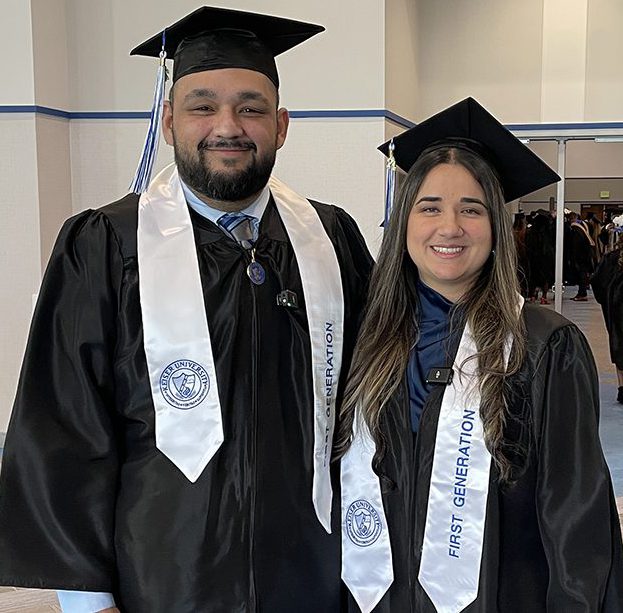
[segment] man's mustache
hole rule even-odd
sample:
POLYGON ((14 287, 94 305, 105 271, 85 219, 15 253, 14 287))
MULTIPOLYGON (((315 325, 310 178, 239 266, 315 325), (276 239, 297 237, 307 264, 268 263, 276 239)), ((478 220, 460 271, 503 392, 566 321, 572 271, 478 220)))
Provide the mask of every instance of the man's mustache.
POLYGON ((243 141, 235 139, 230 140, 224 139, 220 139, 218 140, 204 140, 199 143, 198 148, 199 151, 206 149, 214 150, 215 149, 240 150, 250 150, 257 151, 257 145, 252 141, 243 141))

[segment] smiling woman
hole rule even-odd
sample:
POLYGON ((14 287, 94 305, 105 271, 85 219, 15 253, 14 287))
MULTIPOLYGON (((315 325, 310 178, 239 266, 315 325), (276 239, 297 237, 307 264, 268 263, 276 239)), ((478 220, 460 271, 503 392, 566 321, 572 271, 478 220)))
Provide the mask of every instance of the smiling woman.
POLYGON ((623 570, 620 529, 609 476, 598 437, 599 394, 596 368, 586 340, 573 324, 557 314, 523 302, 517 283, 515 246, 506 203, 557 180, 557 175, 471 98, 427 120, 394 139, 396 164, 408 173, 392 211, 370 287, 367 306, 347 384, 335 454, 342 458, 343 578, 363 612, 416 611, 420 613, 454 611, 518 613, 556 611, 623 611, 623 570), (348 518, 363 507, 378 526, 373 542, 360 547, 361 535, 348 530, 348 518))
POLYGON ((418 271, 421 281, 451 301, 456 303, 472 286, 490 255, 492 247, 491 225, 483 191, 479 184, 466 168, 458 163, 438 165, 429 172, 421 186, 408 219, 407 232, 407 250, 418 271))

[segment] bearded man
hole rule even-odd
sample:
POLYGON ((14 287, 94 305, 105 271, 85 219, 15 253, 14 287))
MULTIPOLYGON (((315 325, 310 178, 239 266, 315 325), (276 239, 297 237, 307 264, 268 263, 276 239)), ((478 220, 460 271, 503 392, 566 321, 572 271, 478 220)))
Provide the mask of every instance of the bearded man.
POLYGON ((145 192, 70 218, 61 231, 42 284, 6 442, 0 485, 0 585, 59 589, 64 611, 118 610, 132 612, 330 612, 342 609, 338 496, 332 495, 334 476, 329 464, 336 406, 352 350, 372 259, 353 220, 340 208, 306 200, 271 176, 276 153, 286 139, 289 113, 278 105, 278 77, 273 57, 322 30, 317 26, 261 15, 203 7, 135 49, 136 54, 158 55, 161 48, 174 58, 173 85, 163 113, 163 134, 175 152, 175 163, 156 176, 145 192))

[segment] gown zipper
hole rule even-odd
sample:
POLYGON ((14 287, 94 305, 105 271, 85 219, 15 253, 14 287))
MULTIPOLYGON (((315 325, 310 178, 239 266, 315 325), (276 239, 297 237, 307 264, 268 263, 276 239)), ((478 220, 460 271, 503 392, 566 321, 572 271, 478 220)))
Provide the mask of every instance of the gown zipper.
MULTIPOLYGON (((258 611, 257 590, 255 576, 255 526, 258 479, 257 458, 258 402, 258 388, 259 384, 258 367, 259 342, 257 297, 256 293, 257 287, 250 279, 246 279, 251 287, 252 307, 251 313, 252 333, 251 356, 252 366, 251 371, 251 393, 252 445, 251 456, 253 463, 253 482, 251 494, 250 548, 250 602, 252 611, 258 611)), ((247 267, 252 262, 251 249, 244 249, 244 258, 245 262, 244 273, 247 277, 247 267)))

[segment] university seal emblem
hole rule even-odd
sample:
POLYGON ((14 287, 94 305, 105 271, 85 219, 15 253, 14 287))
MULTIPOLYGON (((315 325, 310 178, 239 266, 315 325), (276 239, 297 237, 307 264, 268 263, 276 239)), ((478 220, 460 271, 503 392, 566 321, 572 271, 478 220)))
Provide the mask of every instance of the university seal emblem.
POLYGON ((381 533, 382 529, 381 521, 378 512, 370 503, 365 500, 357 500, 350 505, 346 514, 346 528, 347 534, 351 541, 357 545, 362 547, 366 547, 372 545, 377 540, 381 533))
POLYGON ((210 384, 207 372, 203 366, 191 360, 178 360, 168 365, 163 371, 159 379, 160 389, 165 400, 173 407, 185 410, 194 408, 202 402, 209 392, 210 384))

